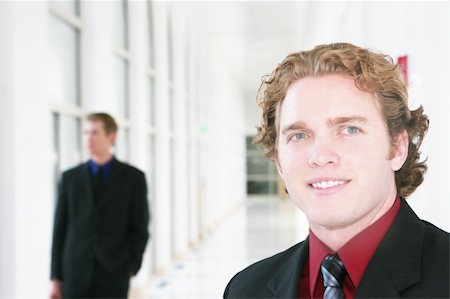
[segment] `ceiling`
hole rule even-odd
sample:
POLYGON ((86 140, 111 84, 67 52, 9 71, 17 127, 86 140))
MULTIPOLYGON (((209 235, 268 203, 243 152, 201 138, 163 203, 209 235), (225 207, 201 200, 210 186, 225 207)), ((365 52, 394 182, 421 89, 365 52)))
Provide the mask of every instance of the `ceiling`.
POLYGON ((244 94, 253 97, 260 83, 261 76, 271 72, 284 57, 291 52, 298 51, 303 43, 302 38, 307 30, 309 16, 313 2, 288 1, 189 1, 171 3, 189 14, 189 18, 197 20, 199 27, 203 30, 212 53, 227 66, 241 88, 244 94))
POLYGON ((189 20, 194 22, 200 29, 208 47, 205 53, 210 56, 208 61, 213 61, 219 65, 220 69, 227 69, 231 75, 245 100, 245 107, 247 115, 248 126, 252 131, 255 125, 259 120, 259 110, 255 104, 255 97, 261 82, 261 77, 271 73, 280 62, 290 53, 311 48, 317 43, 330 42, 340 33, 338 29, 343 21, 343 17, 348 9, 355 6, 346 1, 338 2, 312 1, 186 1, 184 2, 172 2, 173 7, 178 8, 189 20))

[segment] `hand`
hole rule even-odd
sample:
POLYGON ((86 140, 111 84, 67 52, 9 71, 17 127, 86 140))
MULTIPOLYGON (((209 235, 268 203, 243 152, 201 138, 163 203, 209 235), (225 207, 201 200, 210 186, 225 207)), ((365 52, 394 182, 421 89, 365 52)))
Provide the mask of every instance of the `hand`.
POLYGON ((56 279, 52 279, 51 282, 51 286, 50 299, 61 299, 63 298, 62 294, 61 285, 61 281, 56 279))

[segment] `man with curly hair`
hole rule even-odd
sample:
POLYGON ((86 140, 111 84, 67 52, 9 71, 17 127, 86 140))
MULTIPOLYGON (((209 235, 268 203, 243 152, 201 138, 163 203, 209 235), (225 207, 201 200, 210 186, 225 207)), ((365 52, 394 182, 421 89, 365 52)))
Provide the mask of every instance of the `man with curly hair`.
POLYGON ((346 43, 319 45, 312 50, 292 54, 286 57, 271 74, 263 79, 257 100, 263 112, 255 143, 263 145, 267 157, 273 160, 292 200, 306 215, 309 225, 309 236, 302 242, 281 253, 251 265, 233 277, 225 290, 224 298, 449 298, 449 234, 429 223, 419 219, 405 200, 422 182, 427 166, 420 159, 419 147, 428 128, 428 119, 421 108, 409 111, 406 82, 402 72, 389 56, 346 43))

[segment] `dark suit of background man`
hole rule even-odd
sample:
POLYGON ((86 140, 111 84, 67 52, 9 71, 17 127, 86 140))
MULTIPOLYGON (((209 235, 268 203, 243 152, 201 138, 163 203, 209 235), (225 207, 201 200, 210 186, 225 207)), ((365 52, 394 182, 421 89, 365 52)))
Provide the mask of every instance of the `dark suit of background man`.
POLYGON ((52 251, 51 275, 52 285, 51 298, 127 298, 130 277, 134 276, 140 268, 144 251, 149 235, 148 230, 149 216, 146 179, 142 171, 119 161, 112 154, 111 149, 115 141, 117 132, 117 124, 110 115, 103 113, 88 114, 85 133, 91 158, 88 162, 80 165, 63 173, 61 181, 58 201, 55 214, 52 251))
MULTIPOLYGON (((254 142, 265 146, 266 156, 274 161, 290 197, 306 216, 309 224, 309 235, 306 240, 278 254, 247 267, 232 278, 224 292, 224 298, 445 298, 449 298, 449 234, 429 223, 419 219, 405 200, 422 182, 427 166, 420 160, 419 147, 428 128, 428 120, 421 107, 413 111, 409 110, 406 81, 401 70, 388 56, 349 44, 340 43, 317 46, 313 50, 290 54, 262 83, 258 100, 264 114, 254 142)), ((424 199, 431 205, 439 194, 435 193, 424 199)))

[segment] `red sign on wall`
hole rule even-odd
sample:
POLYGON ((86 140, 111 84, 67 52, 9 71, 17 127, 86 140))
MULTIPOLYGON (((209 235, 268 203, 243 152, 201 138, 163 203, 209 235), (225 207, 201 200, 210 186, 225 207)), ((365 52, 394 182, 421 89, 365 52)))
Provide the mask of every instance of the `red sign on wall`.
POLYGON ((397 58, 397 62, 400 68, 403 72, 405 77, 406 82, 408 85, 408 56, 406 55, 402 55, 404 56, 400 56, 397 58))

